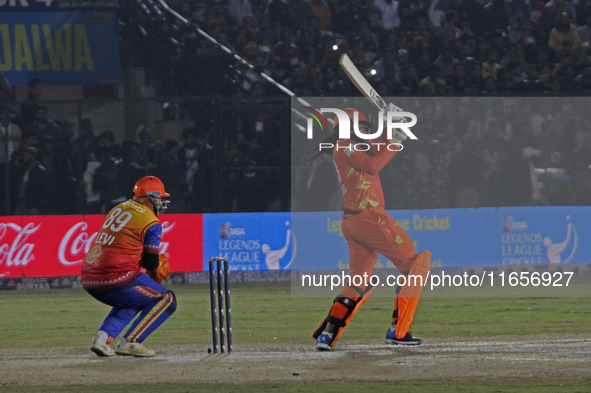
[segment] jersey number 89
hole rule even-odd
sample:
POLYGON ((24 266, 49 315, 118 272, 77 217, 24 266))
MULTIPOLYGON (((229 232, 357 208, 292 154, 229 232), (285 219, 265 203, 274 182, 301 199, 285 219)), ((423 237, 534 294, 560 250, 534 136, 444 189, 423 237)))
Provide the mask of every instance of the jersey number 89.
POLYGON ((122 214, 122 208, 115 208, 112 212, 107 218, 101 228, 105 229, 109 228, 112 232, 118 232, 131 220, 132 216, 132 212, 125 212, 122 214))

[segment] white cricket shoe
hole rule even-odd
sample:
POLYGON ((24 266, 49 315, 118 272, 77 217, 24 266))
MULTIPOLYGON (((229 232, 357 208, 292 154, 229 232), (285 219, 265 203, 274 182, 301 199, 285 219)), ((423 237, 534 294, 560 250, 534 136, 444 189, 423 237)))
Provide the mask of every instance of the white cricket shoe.
POLYGON ((90 349, 99 356, 114 356, 115 352, 109 345, 113 340, 113 338, 109 336, 105 331, 99 330, 95 335, 92 340, 90 349))
POLYGON ((118 341, 115 348, 115 353, 119 355, 127 356, 146 357, 152 357, 155 355, 155 351, 144 347, 141 343, 133 342, 127 342, 125 338, 121 337, 118 341))

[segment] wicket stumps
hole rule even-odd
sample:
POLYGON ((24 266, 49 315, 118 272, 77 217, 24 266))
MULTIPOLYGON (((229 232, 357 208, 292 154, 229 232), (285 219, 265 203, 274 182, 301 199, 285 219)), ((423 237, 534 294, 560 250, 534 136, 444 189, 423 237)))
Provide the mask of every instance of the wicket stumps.
POLYGON ((213 353, 226 352, 226 338, 227 340, 227 353, 232 352, 232 336, 231 313, 230 299, 229 276, 229 263, 227 258, 223 257, 213 257, 209 259, 209 273, 212 323, 213 353), (218 328, 218 319, 219 321, 219 331, 218 328), (218 339, 218 332, 219 334, 219 342, 218 339))

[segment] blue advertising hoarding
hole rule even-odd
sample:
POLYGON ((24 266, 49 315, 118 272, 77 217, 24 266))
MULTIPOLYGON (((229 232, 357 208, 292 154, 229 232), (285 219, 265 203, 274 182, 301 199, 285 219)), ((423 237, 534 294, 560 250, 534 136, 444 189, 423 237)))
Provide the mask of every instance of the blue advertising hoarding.
MULTIPOLYGON (((432 254, 432 267, 457 268, 472 266, 519 266, 541 264, 567 265, 591 262, 591 243, 582 240, 591 237, 591 207, 579 206, 575 207, 527 207, 417 210, 391 210, 390 214, 414 241, 417 251, 430 250, 432 254)), ((215 256, 228 257, 232 270, 348 270, 348 247, 341 231, 341 212, 300 212, 296 213, 247 213, 203 214, 204 246, 203 261, 215 256)), ((393 267, 392 263, 380 255, 376 267, 393 267)))
MULTIPOLYGON (((424 250, 432 250, 432 267, 451 268, 473 266, 515 266, 539 264, 574 264, 591 262, 591 244, 580 240, 591 237, 591 207, 516 207, 510 208, 446 209, 428 210, 397 210, 388 212, 412 238, 419 253, 424 250)), ((348 268, 348 247, 341 231, 342 218, 340 212, 301 212, 292 214, 294 235, 298 245, 297 256, 291 268, 298 270, 344 270, 348 268)), ((393 267, 383 256, 379 256, 376 267, 393 267)))
POLYGON ((13 86, 26 85, 29 79, 34 77, 41 78, 46 85, 72 85, 119 84, 121 79, 121 69, 115 11, 81 11, 79 12, 16 12, 4 13, 0 26, 0 70, 13 86))
MULTIPOLYGON (((212 257, 227 257, 232 271, 266 270, 281 270, 290 269, 292 260, 296 253, 297 246, 291 230, 291 213, 234 213, 232 214, 203 214, 203 221, 203 260, 207 261, 212 257)), ((208 266, 204 262, 204 270, 208 270, 208 266)))

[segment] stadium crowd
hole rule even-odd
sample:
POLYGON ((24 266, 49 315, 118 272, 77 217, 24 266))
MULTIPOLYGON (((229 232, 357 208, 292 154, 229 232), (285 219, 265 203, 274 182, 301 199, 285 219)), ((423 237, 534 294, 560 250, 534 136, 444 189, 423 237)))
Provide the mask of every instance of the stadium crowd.
POLYGON ((337 66, 340 53, 348 52, 357 66, 368 73, 380 93, 385 96, 416 94, 427 95, 482 95, 534 93, 585 92, 591 88, 589 40, 591 31, 591 4, 582 0, 569 1, 563 0, 538 1, 522 0, 421 0, 417 1, 371 0, 269 0, 230 0, 214 2, 171 0, 167 3, 188 19, 188 23, 176 26, 167 13, 154 14, 152 20, 144 21, 144 27, 163 39, 158 47, 167 49, 152 70, 152 76, 160 81, 162 93, 195 93, 209 94, 220 91, 237 95, 260 94, 252 88, 262 88, 269 94, 280 94, 264 82, 258 73, 265 72, 300 96, 346 95, 353 92, 337 66), (237 53, 252 65, 252 69, 239 62, 228 64, 233 60, 196 32, 196 26, 237 53), (211 76, 216 70, 225 72, 224 66, 233 68, 232 83, 225 85, 211 76), (177 66, 169 67, 171 58, 177 66))
MULTIPOLYGON (((285 104, 273 111, 264 106, 265 100, 286 95, 263 79, 262 72, 300 96, 346 96, 359 94, 338 67, 338 58, 346 51, 383 97, 439 97, 437 124, 422 125, 420 142, 408 145, 408 154, 401 154, 383 175, 392 177, 390 208, 424 208, 523 205, 588 205, 591 199, 591 136, 586 127, 586 109, 577 98, 591 93, 591 3, 583 0, 431 0, 405 1, 383 0, 240 0, 204 1, 168 0, 167 5, 188 20, 184 23, 152 1, 138 12, 132 1, 120 10, 122 47, 134 50, 121 54, 127 66, 141 66, 160 96, 229 96, 243 103, 242 121, 236 123, 222 147, 214 145, 210 130, 201 127, 211 115, 207 110, 186 110, 180 115, 191 118, 196 126, 183 130, 183 140, 152 140, 148 132, 138 132, 138 139, 117 142, 112 132, 94 135, 90 119, 80 124, 78 136, 71 123, 50 121, 47 108, 36 103, 40 80, 31 80, 29 97, 19 112, 2 110, 1 177, 10 181, 10 211, 1 203, 0 214, 103 212, 128 195, 132 180, 148 172, 161 178, 173 197, 170 212, 215 211, 214 166, 227 165, 223 178, 225 190, 236 196, 223 202, 222 211, 278 210, 280 172, 266 173, 264 168, 282 166, 281 132, 287 132, 280 114, 285 104), (522 97, 492 112, 468 113, 450 97, 522 97), (198 28, 245 59, 245 63, 227 54, 199 33, 198 28), (558 106, 536 106, 534 97, 561 97, 558 106)), ((0 101, 14 100, 9 81, 2 78, 0 101)))
POLYGON ((0 111, 0 186, 3 191, 0 198, 0 214, 46 214, 105 213, 115 205, 129 198, 134 184, 137 179, 149 173, 162 179, 172 196, 171 212, 176 213, 191 211, 212 211, 212 180, 205 177, 208 172, 208 157, 212 148, 204 142, 197 128, 191 127, 183 130, 183 143, 173 139, 154 140, 144 126, 137 127, 137 139, 117 142, 113 131, 104 131, 96 135, 93 130, 93 122, 88 118, 83 119, 76 136, 75 125, 67 121, 51 121, 48 106, 34 103, 42 91, 42 80, 32 79, 29 85, 29 91, 34 93, 21 105, 20 113, 11 109, 9 101, 0 111), (200 189, 199 193, 193 192, 194 187, 200 189))

